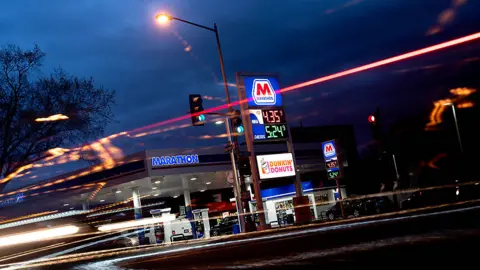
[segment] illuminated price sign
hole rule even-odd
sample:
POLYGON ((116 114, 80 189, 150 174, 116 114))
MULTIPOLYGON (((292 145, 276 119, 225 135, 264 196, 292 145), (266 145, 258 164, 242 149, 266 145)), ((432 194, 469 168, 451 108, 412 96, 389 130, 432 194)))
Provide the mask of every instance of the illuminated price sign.
POLYGON ((280 140, 288 140, 288 127, 286 123, 286 117, 283 109, 251 109, 249 111, 250 115, 252 132, 254 141, 260 142, 264 142, 280 140))
POLYGON ((340 171, 338 170, 334 171, 330 171, 327 173, 328 179, 335 179, 340 177, 340 171))
POLYGON ((336 160, 331 160, 327 162, 326 163, 326 168, 329 169, 338 168, 338 161, 336 160))
POLYGON ((274 124, 270 125, 264 125, 265 135, 265 139, 272 140, 283 139, 287 139, 288 137, 287 125, 285 124, 274 124))
POLYGON ((265 124, 271 124, 286 123, 286 118, 283 109, 269 109, 267 110, 262 110, 262 116, 264 125, 265 124))

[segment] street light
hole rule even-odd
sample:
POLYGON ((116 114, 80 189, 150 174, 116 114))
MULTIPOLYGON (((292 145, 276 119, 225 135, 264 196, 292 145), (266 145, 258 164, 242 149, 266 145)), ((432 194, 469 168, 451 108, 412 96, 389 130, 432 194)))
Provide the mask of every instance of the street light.
POLYGON ((224 123, 224 121, 223 120, 219 120, 215 122, 216 125, 220 125, 224 123))
POLYGON ((164 24, 170 21, 171 19, 167 14, 161 13, 163 14, 157 14, 156 17, 156 21, 161 24, 164 24))
POLYGON ((453 103, 445 103, 444 106, 450 106, 452 109, 453 116, 456 129, 457 137, 460 148, 460 153, 463 154, 463 145, 461 140, 461 136, 460 133, 457 119, 456 112, 455 104, 453 103))
POLYGON ((213 28, 195 23, 172 16, 166 13, 160 13, 155 16, 155 18, 158 23, 163 25, 173 20, 179 21, 187 24, 201 28, 214 32, 216 38, 217 48, 219 56, 220 64, 224 85, 225 92, 226 96, 226 99, 228 106, 230 112, 234 111, 231 106, 231 102, 228 88, 228 84, 225 70, 224 66, 223 53, 222 53, 217 25, 214 22, 213 28))
MULTIPOLYGON (((213 28, 195 23, 172 16, 166 13, 160 13, 155 16, 157 23, 164 25, 170 21, 173 20, 179 21, 190 25, 208 30, 215 33, 215 35, 221 70, 228 109, 230 114, 234 114, 234 110, 231 105, 231 101, 228 87, 228 83, 227 79, 224 65, 223 54, 221 48, 218 30, 216 23, 213 24, 213 28)), ((237 201, 237 209, 239 213, 240 227, 241 232, 245 223, 244 220, 244 216, 239 212, 244 210, 243 209, 240 198, 240 189, 238 185, 238 180, 239 180, 235 158, 235 157, 232 151, 230 154, 232 165, 232 169, 235 181, 234 180, 234 185, 237 201)), ((229 142, 232 142, 231 135, 230 123, 230 119, 225 119, 225 123, 229 140, 229 142)), ((233 136, 233 143, 236 144, 237 140, 237 136, 233 136)), ((235 148, 237 155, 239 155, 239 149, 235 148)), ((218 123, 219 121, 215 122, 218 123)))

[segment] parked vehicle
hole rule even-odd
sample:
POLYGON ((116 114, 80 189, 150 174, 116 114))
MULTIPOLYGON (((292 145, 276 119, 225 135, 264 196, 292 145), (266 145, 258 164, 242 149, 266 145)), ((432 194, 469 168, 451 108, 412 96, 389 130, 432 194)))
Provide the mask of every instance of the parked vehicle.
POLYGON ((422 192, 414 192, 409 195, 409 196, 404 198, 400 203, 401 210, 402 209, 411 209, 418 208, 424 206, 424 200, 422 194, 422 192))
MULTIPOLYGON (((365 207, 361 201, 343 201, 343 209, 345 216, 346 217, 350 216, 359 217, 362 213, 362 212, 365 208, 365 207)), ((328 220, 334 220, 338 218, 342 217, 342 213, 340 205, 340 201, 335 204, 326 211, 326 216, 328 220)))
POLYGON ((193 231, 191 222, 188 219, 182 218, 175 220, 171 222, 172 236, 172 241, 177 241, 184 240, 193 239, 193 231))

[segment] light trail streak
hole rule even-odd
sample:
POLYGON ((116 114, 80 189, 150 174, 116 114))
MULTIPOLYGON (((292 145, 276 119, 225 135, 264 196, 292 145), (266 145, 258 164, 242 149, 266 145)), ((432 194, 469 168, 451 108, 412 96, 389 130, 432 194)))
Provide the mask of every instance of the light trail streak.
POLYGON ((8 256, 0 257, 0 262, 9 260, 22 257, 33 254, 39 252, 44 251, 57 247, 59 247, 65 244, 64 242, 60 243, 59 243, 35 249, 22 252, 13 254, 8 256))
POLYGON ((106 182, 100 182, 98 183, 97 184, 97 188, 93 191, 89 197, 90 200, 93 200, 98 193, 99 192, 100 192, 102 188, 106 185, 106 182))
POLYGON ((38 217, 48 215, 53 214, 58 212, 58 210, 53 210, 55 211, 49 211, 38 213, 28 215, 24 216, 22 216, 15 218, 0 221, 0 225, 3 224, 17 221, 22 220, 38 217))
MULTIPOLYGON (((180 247, 176 249, 164 250, 164 246, 156 246, 144 249, 109 252, 98 254, 92 252, 84 253, 80 256, 76 254, 53 258, 49 257, 25 262, 2 265, 0 267, 10 267, 6 269, 20 269, 77 262, 86 260, 99 259, 115 256, 127 255, 136 252, 142 254, 137 254, 126 256, 122 258, 109 259, 102 262, 102 264, 112 264, 122 262, 126 262, 138 259, 154 258, 160 255, 172 255, 187 251, 199 251, 206 248, 227 246, 265 241, 269 241, 289 237, 303 236, 314 233, 325 232, 351 228, 353 229, 367 226, 385 224, 398 221, 407 220, 413 220, 426 217, 431 217, 480 209, 480 206, 473 206, 459 209, 447 210, 431 213, 419 213, 414 215, 388 218, 377 220, 360 220, 363 218, 355 218, 356 222, 341 224, 344 221, 337 221, 325 223, 333 226, 324 226, 320 227, 316 224, 303 225, 304 230, 299 230, 291 227, 276 229, 275 232, 269 231, 262 231, 242 234, 242 236, 252 235, 243 239, 234 239, 239 236, 233 235, 222 237, 227 241, 219 242, 217 239, 203 240, 201 244, 194 246, 190 246, 180 247), (152 251, 147 253, 148 249, 152 251)), ((461 205, 474 202, 479 202, 480 200, 472 200, 463 202, 447 204, 440 206, 433 206, 428 209, 436 209, 454 205, 461 205)), ((391 216, 399 214, 395 212, 393 213, 387 213, 391 216)), ((414 209, 418 212, 426 209, 414 209)), ((148 262, 148 260, 143 260, 143 262, 148 262)), ((386 214, 380 215, 386 217, 386 214)))
POLYGON ((79 231, 79 227, 70 225, 66 226, 49 229, 40 230, 21 234, 6 236, 0 238, 0 247, 3 247, 12 245, 16 245, 26 243, 42 241, 62 236, 75 234, 79 231))
POLYGON ((429 123, 426 124, 425 130, 429 131, 430 130, 434 130, 437 125, 443 122, 443 115, 447 107, 446 104, 454 104, 459 103, 456 108, 469 108, 475 105, 471 102, 465 102, 461 103, 462 100, 468 96, 476 92, 476 89, 468 88, 462 87, 464 88, 460 88, 450 89, 450 93, 456 97, 438 100, 433 103, 434 107, 429 116, 429 123))
MULTIPOLYGON (((1 178, 0 183, 5 183, 17 177, 22 176, 22 172, 28 173, 28 170, 35 168, 40 168, 57 165, 80 160, 82 153, 88 152, 89 149, 95 152, 98 158, 103 161, 103 167, 107 169, 114 167, 116 163, 115 159, 123 158, 123 152, 117 147, 112 145, 110 139, 119 137, 115 134, 101 139, 86 146, 69 149, 57 148, 51 149, 46 152, 48 156, 41 160, 42 164, 37 161, 22 166, 2 179, 1 178)), ((0 194, 1 197, 4 194, 0 194)))
MULTIPOLYGON (((88 215, 86 219, 94 217, 99 216, 116 213, 123 212, 127 211, 134 210, 134 207, 124 207, 126 208, 114 209, 107 211, 100 212, 88 215)), ((166 204, 163 202, 159 202, 161 203, 154 203, 150 204, 142 205, 142 208, 146 208, 154 206, 162 205, 166 204)))
MULTIPOLYGON (((284 93, 321 83, 372 69, 405 60, 436 51, 480 39, 480 32, 478 32, 473 34, 427 47, 385 59, 333 74, 290 86, 276 91, 278 93, 284 93)), ((166 120, 143 127, 132 130, 128 132, 130 134, 135 133, 180 121, 185 120, 198 115, 221 110, 228 108, 230 104, 224 104, 213 108, 205 110, 202 112, 193 114, 189 114, 182 116, 166 120)), ((248 102, 248 98, 230 103, 231 107, 248 102)))
POLYGON ((69 211, 60 213, 56 213, 52 215, 48 215, 37 217, 31 219, 27 219, 18 221, 10 222, 12 223, 7 223, 0 225, 0 229, 4 229, 19 226, 35 223, 61 218, 77 215, 85 213, 87 211, 75 210, 71 210, 73 211, 69 211))
POLYGON ((36 118, 35 121, 38 122, 50 122, 62 120, 66 120, 70 118, 69 117, 65 115, 61 114, 56 114, 43 118, 36 118))
POLYGON ((124 222, 115 223, 113 224, 103 225, 98 228, 99 231, 106 232, 123 229, 132 228, 159 223, 176 220, 175 219, 175 215, 171 214, 165 216, 154 218, 144 218, 139 220, 135 220, 124 222))

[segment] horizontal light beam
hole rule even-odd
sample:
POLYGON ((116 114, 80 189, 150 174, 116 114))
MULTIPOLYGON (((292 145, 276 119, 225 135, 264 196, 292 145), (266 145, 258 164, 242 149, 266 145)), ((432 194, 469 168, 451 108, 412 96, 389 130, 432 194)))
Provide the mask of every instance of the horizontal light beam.
MULTIPOLYGON (((329 75, 287 87, 276 91, 278 93, 283 93, 332 80, 379 67, 398 62, 443 49, 480 39, 480 32, 478 32, 473 34, 427 47, 378 61, 329 75)), ((228 108, 229 104, 224 104, 213 108, 204 110, 200 113, 190 114, 162 121, 157 123, 132 130, 128 132, 129 134, 139 132, 180 121, 185 120, 198 115, 217 111, 228 108)), ((248 98, 234 102, 230 102, 230 106, 234 106, 248 102, 248 98)))
POLYGON ((51 239, 62 236, 71 235, 76 233, 80 230, 77 226, 70 225, 61 227, 54 228, 41 230, 19 234, 9 236, 5 236, 0 238, 0 247, 22 244, 26 243, 42 241, 51 239))

